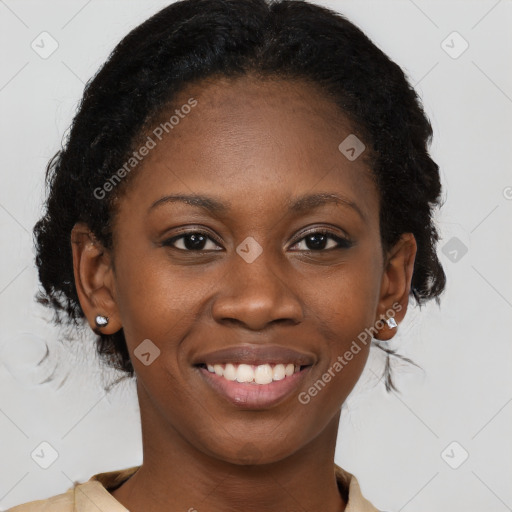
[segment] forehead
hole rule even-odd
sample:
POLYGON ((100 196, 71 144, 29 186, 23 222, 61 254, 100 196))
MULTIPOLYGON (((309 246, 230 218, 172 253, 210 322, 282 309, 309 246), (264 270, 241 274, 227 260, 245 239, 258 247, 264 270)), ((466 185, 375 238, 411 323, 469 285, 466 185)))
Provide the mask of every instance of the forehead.
POLYGON ((144 135, 151 137, 155 144, 135 173, 129 190, 134 198, 147 204, 166 194, 178 192, 215 196, 232 205, 242 204, 249 208, 253 205, 278 204, 309 192, 339 192, 351 199, 358 199, 359 207, 369 215, 374 208, 376 197, 372 177, 365 154, 351 162, 339 149, 339 145, 353 132, 350 122, 318 86, 301 80, 259 79, 249 76, 237 78, 218 77, 206 79, 185 88, 149 127, 144 135), (183 107, 196 102, 193 108, 183 107), (174 114, 172 126, 169 122, 174 114))

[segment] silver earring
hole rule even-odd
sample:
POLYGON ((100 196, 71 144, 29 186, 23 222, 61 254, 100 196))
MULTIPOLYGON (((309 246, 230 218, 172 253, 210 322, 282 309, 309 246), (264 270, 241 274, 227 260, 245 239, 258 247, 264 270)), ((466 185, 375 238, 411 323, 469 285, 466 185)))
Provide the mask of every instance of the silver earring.
POLYGON ((391 317, 387 319, 386 318, 386 322, 389 328, 396 328, 398 324, 397 323, 394 318, 395 317, 391 317))
POLYGON ((107 317, 101 315, 97 315, 95 318, 95 322, 97 327, 99 328, 104 327, 108 324, 109 320, 107 317))

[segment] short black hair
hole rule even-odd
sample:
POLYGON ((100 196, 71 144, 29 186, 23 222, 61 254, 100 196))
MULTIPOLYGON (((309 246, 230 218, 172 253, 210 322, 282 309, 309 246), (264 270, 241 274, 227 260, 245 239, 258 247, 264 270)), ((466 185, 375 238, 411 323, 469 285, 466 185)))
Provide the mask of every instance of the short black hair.
MULTIPOLYGON (((65 143, 49 162, 46 171, 47 197, 44 216, 35 224, 36 262, 42 287, 37 296, 37 301, 54 308, 56 323, 62 323, 62 312, 70 324, 84 318, 75 287, 70 236, 74 223, 84 221, 105 248, 112 248, 112 221, 115 214, 115 200, 126 185, 127 179, 104 200, 98 200, 94 193, 125 163, 143 132, 187 85, 208 77, 240 77, 248 74, 286 80, 305 80, 315 84, 341 108, 373 156, 371 168, 380 194, 380 229, 383 248, 389 248, 406 232, 414 233, 418 247, 410 292, 419 305, 434 297, 438 303, 447 279, 436 253, 438 234, 433 221, 433 209, 440 205, 441 186, 438 166, 428 153, 433 131, 419 98, 400 67, 386 56, 365 34, 342 15, 325 7, 298 0, 180 0, 164 8, 125 36, 93 78, 88 81, 65 143)), ((113 335, 97 335, 97 352, 106 363, 133 376, 134 371, 122 329, 113 335)))

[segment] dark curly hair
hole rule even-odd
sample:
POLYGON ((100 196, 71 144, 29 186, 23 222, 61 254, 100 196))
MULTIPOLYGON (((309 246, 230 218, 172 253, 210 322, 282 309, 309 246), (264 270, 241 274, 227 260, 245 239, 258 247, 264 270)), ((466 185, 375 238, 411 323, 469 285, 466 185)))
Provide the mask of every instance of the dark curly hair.
MULTIPOLYGON (((68 323, 78 325, 84 317, 74 283, 70 234, 75 223, 83 220, 106 249, 112 248, 112 229, 115 204, 127 182, 127 178, 104 200, 98 200, 94 194, 130 156, 145 130, 187 85, 205 78, 218 76, 235 77, 250 74, 260 77, 307 81, 314 84, 341 109, 371 151, 373 172, 380 194, 380 226, 383 249, 390 248, 406 231, 414 234, 418 248, 410 292, 419 305, 433 297, 438 302, 445 285, 445 275, 436 253, 438 234, 433 221, 433 209, 440 204, 441 187, 438 166, 427 153, 433 132, 420 100, 399 66, 390 60, 366 35, 343 16, 327 8, 299 0, 180 0, 168 6, 134 29, 119 43, 94 77, 88 81, 65 143, 49 162, 46 171, 46 184, 49 192, 44 215, 35 225, 36 262, 42 287, 37 296, 37 301, 54 309, 56 323, 62 323, 61 312, 65 314, 68 323)), ((104 363, 134 376, 122 328, 115 335, 98 335, 97 351, 104 363)), ((386 387, 394 387, 389 378, 386 387)))

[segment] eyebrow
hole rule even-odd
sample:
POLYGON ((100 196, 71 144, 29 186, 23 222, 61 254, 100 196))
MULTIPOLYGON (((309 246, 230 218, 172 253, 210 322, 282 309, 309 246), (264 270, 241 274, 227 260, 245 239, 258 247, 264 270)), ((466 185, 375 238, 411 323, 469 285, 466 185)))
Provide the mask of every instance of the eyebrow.
POLYGON ((201 208, 213 214, 226 213, 231 206, 231 202, 225 204, 211 197, 196 195, 181 195, 168 195, 161 198, 156 201, 149 207, 148 212, 160 205, 178 202, 182 202, 194 206, 201 208))
POLYGON ((306 211, 314 209, 327 204, 335 204, 347 206, 356 211, 363 220, 366 220, 366 217, 356 203, 349 199, 333 193, 316 193, 318 194, 305 195, 298 198, 292 203, 289 200, 287 203, 290 210, 296 213, 302 213, 306 211))
MULTIPOLYGON (((286 201, 286 205, 291 212, 297 213, 303 213, 320 207, 327 204, 337 204, 349 207, 358 213, 364 221, 366 217, 360 208, 352 200, 333 193, 316 193, 318 194, 303 195, 293 201, 290 200, 286 201)), ((157 200, 149 207, 148 212, 161 205, 172 203, 181 202, 204 209, 212 214, 224 214, 230 210, 231 202, 224 203, 214 198, 200 195, 187 195, 179 194, 177 195, 167 195, 157 200)))

